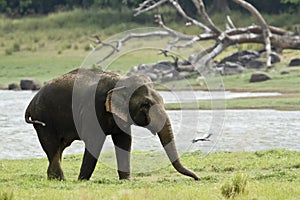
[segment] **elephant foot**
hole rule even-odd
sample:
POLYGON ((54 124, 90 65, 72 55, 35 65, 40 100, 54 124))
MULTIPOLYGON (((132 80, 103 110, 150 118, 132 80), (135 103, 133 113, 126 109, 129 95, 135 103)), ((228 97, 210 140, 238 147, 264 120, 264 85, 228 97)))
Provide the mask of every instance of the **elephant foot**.
POLYGON ((131 181, 131 177, 130 172, 123 172, 118 170, 119 178, 121 180, 127 180, 131 181))
POLYGON ((78 177, 78 181, 89 181, 90 177, 82 176, 84 175, 79 175, 78 177))
POLYGON ((54 180, 65 181, 66 180, 63 174, 59 173, 60 174, 54 173, 48 173, 48 180, 54 180))
POLYGON ((47 172, 48 178, 48 180, 55 180, 64 181, 65 179, 63 171, 59 168, 58 169, 54 169, 50 167, 47 172))

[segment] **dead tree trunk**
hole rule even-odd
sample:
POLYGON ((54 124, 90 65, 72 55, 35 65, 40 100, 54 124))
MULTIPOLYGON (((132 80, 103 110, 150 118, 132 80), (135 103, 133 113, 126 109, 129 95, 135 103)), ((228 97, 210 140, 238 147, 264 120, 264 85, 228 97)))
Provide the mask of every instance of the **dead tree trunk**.
MULTIPOLYGON (((145 0, 139 7, 135 9, 135 16, 142 14, 164 4, 169 4, 174 7, 183 18, 187 21, 187 25, 197 26, 200 30, 198 35, 187 35, 174 30, 165 25, 160 15, 155 15, 156 21, 164 31, 154 32, 150 32, 146 34, 131 34, 118 41, 114 41, 109 43, 103 43, 98 36, 96 36, 94 42, 111 47, 112 51, 105 59, 121 49, 123 43, 127 42, 132 38, 139 38, 153 36, 170 36, 174 38, 165 49, 165 51, 169 51, 174 48, 185 48, 191 46, 193 43, 208 40, 215 40, 215 44, 194 56, 193 64, 196 63, 204 63, 205 66, 225 49, 233 45, 247 43, 257 43, 264 44, 267 57, 266 62, 267 66, 271 66, 271 52, 274 51, 280 52, 285 49, 300 49, 300 35, 297 33, 287 31, 277 27, 269 26, 257 9, 249 3, 243 0, 231 0, 235 3, 241 6, 250 12, 257 19, 258 25, 252 25, 245 27, 236 27, 230 18, 230 16, 227 16, 228 23, 225 30, 223 30, 216 26, 207 13, 206 8, 202 0, 191 0, 196 8, 199 15, 202 19, 201 22, 193 18, 183 10, 178 0, 145 0)), ((224 3, 224 0, 219 0, 224 3)))

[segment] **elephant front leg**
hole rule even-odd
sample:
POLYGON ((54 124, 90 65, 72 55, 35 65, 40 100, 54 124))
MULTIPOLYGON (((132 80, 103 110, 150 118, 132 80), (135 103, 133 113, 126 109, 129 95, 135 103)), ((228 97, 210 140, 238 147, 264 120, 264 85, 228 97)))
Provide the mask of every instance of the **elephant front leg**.
POLYGON ((83 159, 78 180, 89 180, 94 170, 97 163, 97 158, 96 158, 89 152, 87 148, 85 148, 84 156, 83 159))
POLYGON ((125 133, 123 132, 119 134, 116 134, 112 135, 112 139, 115 146, 115 150, 117 161, 119 178, 120 180, 123 179, 131 180, 130 171, 130 156, 132 139, 130 131, 128 132, 130 133, 125 133))

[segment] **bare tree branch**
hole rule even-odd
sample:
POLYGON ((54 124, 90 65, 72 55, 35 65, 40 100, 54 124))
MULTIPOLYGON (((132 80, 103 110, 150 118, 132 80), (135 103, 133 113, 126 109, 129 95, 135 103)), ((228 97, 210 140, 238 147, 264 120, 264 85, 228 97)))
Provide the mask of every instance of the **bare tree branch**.
POLYGON ((194 4, 197 9, 198 12, 203 19, 208 25, 211 30, 217 34, 221 34, 222 31, 217 27, 215 25, 206 12, 206 10, 204 4, 202 0, 192 0, 194 4))
MULTIPOLYGON (((171 38, 166 47, 162 52, 167 56, 167 53, 174 48, 185 48, 191 46, 197 42, 209 40, 214 40, 215 42, 212 46, 194 55, 191 60, 192 64, 199 63, 204 65, 197 67, 204 67, 225 49, 232 45, 247 43, 255 43, 264 44, 267 55, 267 66, 271 66, 271 52, 272 48, 278 51, 285 49, 300 49, 300 36, 296 34, 277 27, 269 26, 255 7, 243 0, 232 0, 236 3, 246 9, 257 18, 260 26, 254 25, 239 28, 235 26, 229 16, 226 17, 229 24, 227 29, 223 31, 216 26, 207 14, 203 0, 192 0, 192 1, 200 16, 206 25, 191 17, 184 11, 178 1, 179 0, 145 0, 136 10, 135 16, 137 16, 160 6, 165 3, 170 3, 187 22, 186 25, 194 25, 205 31, 196 35, 189 35, 178 32, 164 24, 164 23, 160 14, 155 15, 155 20, 163 30, 159 31, 154 31, 146 33, 131 33, 119 40, 102 41, 99 36, 93 34, 91 41, 98 45, 93 51, 99 50, 104 47, 110 47, 111 49, 107 56, 98 61, 98 64, 107 59, 118 51, 120 51, 124 44, 134 38, 147 38, 152 36, 167 37, 171 38)), ((203 69, 197 69, 200 71, 203 69)))
POLYGON ((211 29, 206 26, 200 22, 195 19, 194 19, 186 14, 180 5, 177 0, 169 0, 172 4, 177 10, 181 16, 196 26, 197 26, 205 31, 206 33, 211 32, 211 29))
POLYGON ((226 17, 230 27, 230 29, 236 29, 236 28, 230 17, 230 16, 227 15, 226 17))
POLYGON ((198 27, 206 32, 211 32, 211 30, 206 26, 200 22, 187 15, 180 5, 177 0, 161 0, 157 2, 154 0, 147 0, 145 1, 139 5, 139 7, 135 9, 136 14, 135 12, 134 16, 137 16, 145 12, 152 10, 157 7, 167 2, 171 3, 181 15, 181 16, 189 22, 198 27))
POLYGON ((271 39, 272 35, 268 25, 262 16, 255 7, 248 3, 243 0, 233 0, 233 1, 246 9, 253 15, 256 17, 262 28, 262 32, 265 40, 265 47, 267 55, 267 66, 271 66, 271 42, 270 37, 271 39))
POLYGON ((153 0, 148 0, 146 1, 145 1, 141 4, 140 4, 138 8, 135 9, 136 14, 135 12, 134 16, 137 16, 143 13, 151 10, 169 1, 167 0, 161 0, 157 2, 156 2, 153 0), (152 6, 151 4, 152 2, 152 6))

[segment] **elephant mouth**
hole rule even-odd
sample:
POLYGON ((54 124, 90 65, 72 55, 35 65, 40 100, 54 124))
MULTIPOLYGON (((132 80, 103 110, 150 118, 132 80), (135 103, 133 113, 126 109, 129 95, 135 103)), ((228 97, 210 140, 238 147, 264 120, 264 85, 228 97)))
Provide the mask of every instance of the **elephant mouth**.
POLYGON ((158 132, 156 129, 149 127, 144 127, 147 128, 153 135, 157 135, 157 131, 158 132))
POLYGON ((146 127, 150 124, 150 120, 149 116, 148 116, 145 114, 141 112, 142 113, 140 113, 136 116, 134 116, 133 120, 135 125, 142 127, 146 127))

